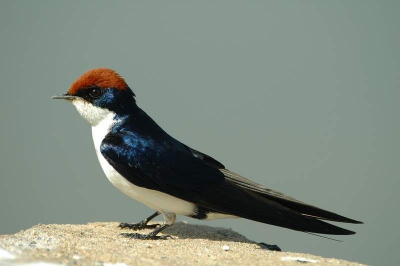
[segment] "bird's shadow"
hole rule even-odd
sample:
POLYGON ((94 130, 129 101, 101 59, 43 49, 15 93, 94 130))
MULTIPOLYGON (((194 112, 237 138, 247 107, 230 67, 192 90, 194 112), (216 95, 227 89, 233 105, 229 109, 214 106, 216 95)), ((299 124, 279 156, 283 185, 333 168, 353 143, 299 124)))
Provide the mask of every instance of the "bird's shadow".
POLYGON ((181 239, 205 239, 215 241, 229 241, 249 243, 255 243, 242 235, 230 229, 215 227, 200 225, 190 224, 182 222, 177 222, 171 227, 166 229, 161 233, 176 236, 181 239))
POLYGON ((181 222, 177 222, 171 227, 166 229, 161 233, 165 234, 178 237, 180 239, 205 239, 213 241, 229 241, 247 243, 253 244, 257 244, 260 248, 265 249, 277 251, 281 251, 278 246, 263 243, 259 243, 252 241, 248 239, 242 235, 230 229, 215 227, 200 225, 189 224, 181 222))

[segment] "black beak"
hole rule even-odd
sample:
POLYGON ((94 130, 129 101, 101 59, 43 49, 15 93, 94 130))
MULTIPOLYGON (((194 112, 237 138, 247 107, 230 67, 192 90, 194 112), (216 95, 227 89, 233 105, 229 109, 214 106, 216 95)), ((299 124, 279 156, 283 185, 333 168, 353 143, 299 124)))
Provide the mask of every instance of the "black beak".
POLYGON ((64 94, 60 95, 52 96, 51 99, 60 99, 69 100, 73 100, 78 98, 80 98, 76 96, 72 96, 67 94, 64 94))

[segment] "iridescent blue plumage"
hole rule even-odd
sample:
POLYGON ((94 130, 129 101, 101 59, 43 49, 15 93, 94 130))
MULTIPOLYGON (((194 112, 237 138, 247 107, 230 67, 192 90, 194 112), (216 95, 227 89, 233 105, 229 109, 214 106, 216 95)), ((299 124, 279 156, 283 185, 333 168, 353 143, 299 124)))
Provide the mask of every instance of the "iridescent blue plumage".
POLYGON ((101 146, 101 152, 119 173, 124 172, 123 176, 133 183, 150 189, 154 189, 153 185, 161 189, 159 184, 157 185, 153 180, 161 180, 167 178, 164 172, 168 169, 178 169, 189 174, 196 174, 195 168, 205 174, 199 178, 185 178, 185 180, 179 180, 180 176, 176 175, 175 179, 169 180, 172 182, 180 182, 192 187, 197 186, 207 186, 216 182, 222 182, 224 178, 223 174, 215 168, 205 165, 199 157, 194 156, 188 147, 170 136, 162 129, 142 110, 136 106, 130 109, 132 115, 116 115, 114 119, 116 123, 111 129, 109 134, 105 138, 101 146))

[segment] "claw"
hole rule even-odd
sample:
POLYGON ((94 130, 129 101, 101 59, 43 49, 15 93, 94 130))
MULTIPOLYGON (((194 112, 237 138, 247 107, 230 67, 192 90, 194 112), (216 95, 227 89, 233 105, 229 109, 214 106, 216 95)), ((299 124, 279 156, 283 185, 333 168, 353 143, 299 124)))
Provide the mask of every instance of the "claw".
POLYGON ((265 243, 261 242, 257 244, 261 247, 261 248, 273 251, 281 251, 281 249, 276 245, 267 244, 265 243))

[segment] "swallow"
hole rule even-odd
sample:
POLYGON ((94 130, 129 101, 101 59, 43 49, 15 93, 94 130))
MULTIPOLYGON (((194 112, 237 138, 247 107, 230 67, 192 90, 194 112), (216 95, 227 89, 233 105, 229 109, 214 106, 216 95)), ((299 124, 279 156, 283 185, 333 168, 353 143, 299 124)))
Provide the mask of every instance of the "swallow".
POLYGON ((162 231, 174 224, 177 214, 203 220, 209 220, 225 218, 243 218, 263 223, 308 233, 335 235, 351 235, 355 232, 328 223, 322 220, 347 223, 361 224, 362 222, 348 218, 303 202, 277 191, 265 187, 227 169, 221 163, 210 156, 186 145, 175 139, 166 132, 148 115, 137 105, 135 95, 122 77, 112 69, 98 68, 86 72, 71 85, 67 93, 51 98, 67 100, 74 105, 81 116, 91 124, 95 150, 101 166, 108 180, 123 193, 155 210, 155 213, 137 224, 121 223, 118 227, 138 230, 149 228, 155 229, 148 234, 125 233, 124 236, 140 239, 167 239, 167 235, 157 235, 162 231), (163 215, 165 222, 161 225, 147 223, 159 214, 163 215))

